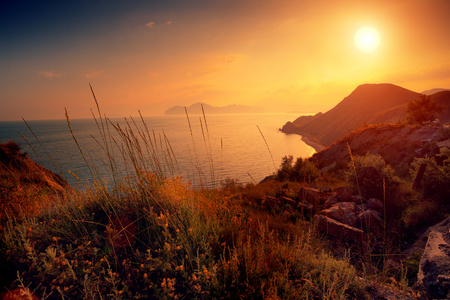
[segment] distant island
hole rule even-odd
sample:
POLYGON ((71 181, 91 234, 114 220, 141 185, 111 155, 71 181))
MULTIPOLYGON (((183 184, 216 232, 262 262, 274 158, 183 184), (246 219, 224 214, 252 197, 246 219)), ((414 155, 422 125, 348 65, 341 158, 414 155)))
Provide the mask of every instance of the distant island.
POLYGON ((241 105, 235 105, 235 104, 222 107, 216 107, 202 102, 198 102, 187 107, 183 106, 175 106, 170 108, 165 111, 165 115, 174 115, 185 114, 185 107, 189 114, 202 114, 202 106, 205 113, 208 114, 228 114, 251 113, 261 113, 265 111, 261 108, 241 105))

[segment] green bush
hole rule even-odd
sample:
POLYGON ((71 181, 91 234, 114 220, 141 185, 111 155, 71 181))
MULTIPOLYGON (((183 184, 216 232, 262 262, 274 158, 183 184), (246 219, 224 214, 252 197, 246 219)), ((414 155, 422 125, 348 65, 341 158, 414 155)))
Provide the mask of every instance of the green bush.
POLYGON ((423 200, 415 203, 406 208, 402 215, 402 220, 407 231, 411 231, 423 228, 435 224, 437 219, 441 219, 442 211, 441 207, 434 202, 423 200))
POLYGON ((427 166, 420 186, 420 188, 426 198, 430 198, 443 205, 449 205, 449 200, 448 195, 450 195, 450 149, 446 147, 440 149, 440 154, 435 157, 415 158, 412 164, 410 171, 411 176, 415 178, 420 165, 426 162, 427 166))
POLYGON ((283 181, 306 182, 312 182, 319 178, 319 171, 317 167, 313 163, 307 159, 303 159, 300 157, 296 159, 295 164, 293 164, 293 156, 291 155, 289 156, 284 156, 281 163, 280 167, 277 172, 276 176, 278 180, 283 181))
POLYGON ((391 166, 387 164, 379 154, 371 154, 369 153, 364 156, 354 156, 349 164, 350 169, 347 173, 347 181, 353 188, 358 193, 358 187, 362 197, 366 199, 373 198, 383 199, 387 196, 392 196, 395 192, 398 186, 401 181, 391 166))
POLYGON ((424 124, 428 122, 434 121, 438 115, 442 113, 445 108, 430 99, 432 98, 427 95, 422 95, 417 99, 408 103, 407 110, 406 109, 408 123, 412 124, 416 123, 420 124, 424 124))

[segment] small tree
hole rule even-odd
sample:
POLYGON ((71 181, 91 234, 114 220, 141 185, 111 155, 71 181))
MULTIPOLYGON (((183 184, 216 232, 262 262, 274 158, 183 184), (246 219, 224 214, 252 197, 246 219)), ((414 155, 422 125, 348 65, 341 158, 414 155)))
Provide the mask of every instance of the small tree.
POLYGON ((387 195, 390 196, 394 193, 401 180, 395 173, 391 166, 385 163, 384 159, 378 154, 372 154, 368 153, 364 156, 354 156, 353 159, 356 171, 353 168, 353 164, 349 162, 349 169, 347 172, 347 181, 357 192, 357 186, 359 185, 361 196, 365 199, 373 198, 384 199, 384 188, 387 195), (383 187, 383 179, 385 183, 385 187, 383 187))
POLYGON ((293 165, 293 156, 291 155, 289 156, 284 156, 281 163, 280 167, 277 171, 276 175, 278 180, 283 181, 292 181, 299 182, 308 181, 310 182, 316 180, 319 176, 319 171, 317 167, 311 162, 307 159, 297 158, 293 165))
POLYGON ((412 101, 408 104, 406 112, 407 114, 407 122, 411 124, 417 123, 422 124, 435 120, 437 116, 443 112, 444 107, 431 100, 431 97, 426 95, 422 95, 417 99, 412 101))
POLYGON ((449 196, 450 194, 450 148, 444 147, 440 149, 440 154, 435 157, 415 158, 411 165, 410 173, 412 177, 416 176, 418 170, 421 164, 427 163, 427 166, 421 184, 421 189, 425 197, 435 200, 442 205, 446 205, 450 204, 449 196))

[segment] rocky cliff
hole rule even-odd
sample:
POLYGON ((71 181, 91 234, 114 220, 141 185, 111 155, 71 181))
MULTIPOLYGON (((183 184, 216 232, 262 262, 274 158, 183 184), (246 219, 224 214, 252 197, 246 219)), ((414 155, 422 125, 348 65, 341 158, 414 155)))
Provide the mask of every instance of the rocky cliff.
MULTIPOLYGON (((309 140, 317 144, 310 144, 318 150, 330 145, 347 134, 364 125, 399 122, 406 120, 406 108, 408 103, 419 98, 420 94, 392 84, 365 84, 359 86, 348 96, 344 99, 332 109, 325 113, 318 115, 309 121, 300 118, 293 122, 288 122, 282 127, 281 131, 287 133, 293 133, 302 135, 307 142, 309 140)), ((446 122, 450 122, 450 91, 442 91, 431 96, 432 100, 446 107, 446 109, 440 117, 441 121, 446 122)))

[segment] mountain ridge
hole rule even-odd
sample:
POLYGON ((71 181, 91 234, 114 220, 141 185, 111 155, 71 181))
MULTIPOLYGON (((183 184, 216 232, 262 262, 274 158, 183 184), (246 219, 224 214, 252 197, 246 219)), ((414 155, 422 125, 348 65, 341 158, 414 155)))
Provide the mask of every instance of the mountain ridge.
MULTIPOLYGON (((313 141, 314 145, 310 144, 317 150, 321 150, 329 146, 334 142, 361 126, 380 123, 388 123, 401 122, 406 120, 406 108, 408 103, 419 98, 421 94, 412 91, 396 85, 387 83, 379 84, 364 84, 359 86, 332 109, 322 114, 318 114, 308 122, 301 123, 296 120, 293 122, 288 122, 281 128, 281 132, 288 133, 300 134, 306 142, 313 141)), ((447 108, 441 116, 443 121, 450 121, 450 91, 441 91, 431 95, 433 100, 447 108)))

